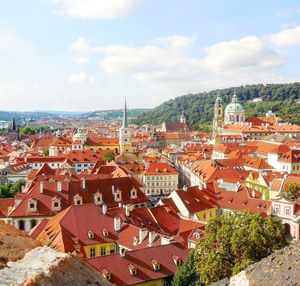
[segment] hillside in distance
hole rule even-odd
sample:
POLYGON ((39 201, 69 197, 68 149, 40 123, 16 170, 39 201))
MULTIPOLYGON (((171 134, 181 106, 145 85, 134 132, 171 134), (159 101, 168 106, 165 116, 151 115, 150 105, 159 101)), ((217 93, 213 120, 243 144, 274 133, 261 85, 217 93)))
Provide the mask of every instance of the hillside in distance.
POLYGON ((165 102, 153 109, 136 117, 132 122, 136 124, 158 124, 164 121, 178 121, 182 111, 184 111, 187 117, 188 123, 197 127, 200 125, 207 125, 212 123, 214 112, 214 104, 218 93, 222 100, 224 109, 229 102, 230 102, 235 89, 238 96, 240 103, 242 103, 246 111, 246 116, 264 116, 268 110, 272 110, 279 117, 283 120, 293 123, 300 124, 300 83, 291 83, 289 84, 267 84, 247 85, 234 88, 234 87, 195 94, 190 94, 178 97, 165 102), (252 101, 259 98, 259 102, 252 101))
MULTIPOLYGON (((117 109, 113 110, 104 110, 96 111, 85 113, 80 116, 82 118, 94 118, 92 117, 98 118, 102 120, 116 120, 122 118, 123 114, 123 109, 117 109)), ((150 109, 144 109, 130 109, 128 110, 128 114, 129 118, 134 118, 141 114, 145 113, 150 111, 150 109)))

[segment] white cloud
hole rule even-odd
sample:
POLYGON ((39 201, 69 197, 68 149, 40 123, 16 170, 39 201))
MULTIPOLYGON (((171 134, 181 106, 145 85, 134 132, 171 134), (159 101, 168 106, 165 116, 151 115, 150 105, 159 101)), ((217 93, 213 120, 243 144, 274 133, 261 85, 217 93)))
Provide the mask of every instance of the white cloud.
POLYGON ((17 39, 14 35, 8 32, 5 32, 0 30, 0 50, 2 50, 9 47, 15 43, 16 43, 17 39))
POLYGON ((260 37, 256 36, 248 36, 238 39, 216 43, 200 50, 197 46, 195 37, 188 37, 177 35, 157 39, 147 45, 136 46, 122 45, 106 45, 101 46, 93 45, 87 40, 80 37, 71 44, 71 50, 77 59, 84 58, 88 59, 93 58, 93 62, 98 62, 102 70, 109 74, 118 76, 122 75, 129 76, 152 87, 169 92, 180 94, 182 92, 194 92, 233 85, 274 82, 275 83, 300 79, 297 75, 288 78, 278 75, 287 58, 286 47, 300 43, 300 26, 283 30, 277 33, 260 37))
POLYGON ((195 38, 175 35, 170 37, 163 38, 159 38, 149 45, 134 47, 123 45, 97 46, 91 46, 88 41, 83 38, 79 38, 71 44, 71 49, 78 57, 101 56, 100 66, 105 72, 116 75, 121 74, 130 75, 137 80, 148 84, 154 87, 171 92, 194 92, 199 90, 225 86, 231 84, 244 84, 254 82, 261 82, 271 80, 276 81, 277 79, 269 72, 273 69, 279 66, 283 63, 283 58, 280 52, 263 39, 253 36, 246 37, 241 39, 218 43, 203 49, 203 56, 190 56, 190 50, 195 48, 195 38))
POLYGON ((138 4, 139 0, 51 0, 49 1, 60 6, 56 12, 70 16, 82 19, 111 19, 119 17, 124 15, 128 13, 138 4))
POLYGON ((234 40, 225 42, 221 42, 211 46, 205 49, 207 56, 206 54, 205 60, 208 67, 224 70, 227 69, 231 70, 234 69, 262 69, 266 68, 275 67, 281 64, 283 60, 279 52, 274 49, 261 39, 255 36, 249 36, 239 39, 241 40, 234 40))
POLYGON ((83 72, 81 73, 73 73, 68 79, 69 82, 72 83, 93 83, 95 82, 95 78, 91 76, 89 76, 85 73, 83 72))
POLYGON ((270 42, 277 46, 282 47, 284 47, 296 45, 300 44, 300 25, 297 26, 293 28, 287 29, 271 35, 269 37, 270 42))

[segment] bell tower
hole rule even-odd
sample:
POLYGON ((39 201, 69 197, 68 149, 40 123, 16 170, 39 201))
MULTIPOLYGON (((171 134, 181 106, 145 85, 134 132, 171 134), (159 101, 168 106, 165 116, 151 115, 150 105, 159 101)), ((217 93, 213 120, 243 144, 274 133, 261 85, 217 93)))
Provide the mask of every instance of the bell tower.
POLYGON ((123 120, 122 125, 119 131, 119 138, 120 152, 121 154, 127 152, 132 152, 131 130, 128 126, 128 120, 127 107, 126 100, 125 98, 125 103, 123 116, 123 120))
POLYGON ((223 107, 221 99, 219 95, 218 95, 216 99, 214 110, 213 128, 214 133, 218 133, 221 131, 223 124, 223 107))

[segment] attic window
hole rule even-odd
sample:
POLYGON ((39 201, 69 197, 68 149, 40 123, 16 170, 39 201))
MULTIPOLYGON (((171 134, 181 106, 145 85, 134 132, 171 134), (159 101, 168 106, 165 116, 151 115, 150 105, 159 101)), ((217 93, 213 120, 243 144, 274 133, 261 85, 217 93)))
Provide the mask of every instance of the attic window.
POLYGON ((74 198, 74 204, 76 205, 80 205, 84 202, 82 202, 82 197, 78 195, 75 195, 74 198))
POLYGON ((102 194, 98 192, 94 195, 94 203, 97 205, 101 205, 102 203, 102 194))
POLYGON ((90 229, 88 232, 88 238, 90 239, 94 239, 94 234, 90 229))
POLYGON ((129 263, 128 268, 129 270, 131 275, 133 276, 137 275, 137 269, 134 265, 130 264, 129 263))
POLYGON ((61 209, 61 203, 60 199, 59 199, 55 197, 54 197, 52 201, 52 208, 55 212, 56 211, 61 209))
POLYGON ((157 271, 158 270, 160 270, 160 263, 157 263, 159 262, 154 259, 152 259, 151 263, 153 267, 153 269, 157 271))
POLYGON ((102 234, 103 232, 103 236, 107 237, 108 235, 108 231, 105 229, 103 229, 102 234))
POLYGON ((172 258, 176 266, 177 264, 177 266, 180 265, 181 265, 182 261, 181 260, 178 256, 174 255, 173 254, 172 258))
POLYGON ((102 272, 103 277, 108 280, 112 279, 111 278, 111 274, 105 269, 102 269, 101 274, 102 272))
POLYGON ((134 189, 132 189, 131 192, 131 198, 134 199, 137 197, 137 191, 134 189))
POLYGON ((35 211, 36 211, 37 207, 37 201, 35 200, 30 200, 28 203, 28 210, 35 211))

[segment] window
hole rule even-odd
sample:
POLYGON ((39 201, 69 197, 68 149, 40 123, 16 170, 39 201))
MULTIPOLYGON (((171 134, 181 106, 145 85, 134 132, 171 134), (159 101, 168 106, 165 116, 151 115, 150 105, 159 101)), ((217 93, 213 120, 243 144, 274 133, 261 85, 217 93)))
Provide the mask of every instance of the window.
POLYGON ((101 256, 105 256, 106 254, 106 248, 105 247, 101 247, 101 251, 100 252, 101 256))
POLYGON ((280 207, 279 206, 275 206, 275 212, 276 214, 280 214, 280 207))
POLYGON ((25 224, 24 220, 20 220, 19 223, 19 229, 21 230, 25 230, 25 224))
POLYGON ((30 203, 29 205, 29 209, 34 209, 35 208, 35 204, 34 203, 30 203))
POLYGON ((115 248, 111 248, 110 250, 110 254, 114 254, 115 252, 115 248))
POLYGON ((90 248, 90 257, 92 258, 96 256, 96 249, 94 248, 90 248))
POLYGON ((53 206, 54 208, 58 208, 59 207, 59 203, 58 202, 54 202, 53 206))
POLYGON ((286 207, 285 210, 285 215, 290 216, 291 212, 291 211, 290 207, 286 207))

